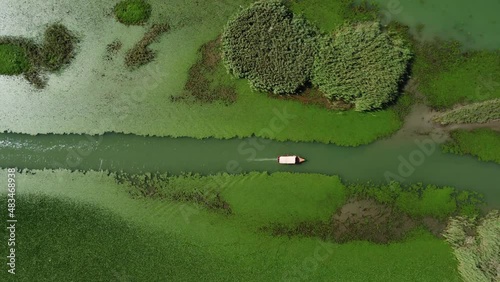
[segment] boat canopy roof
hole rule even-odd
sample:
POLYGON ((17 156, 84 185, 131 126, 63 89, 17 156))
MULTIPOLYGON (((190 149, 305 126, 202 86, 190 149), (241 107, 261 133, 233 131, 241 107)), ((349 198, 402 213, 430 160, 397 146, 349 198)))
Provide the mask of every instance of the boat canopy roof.
POLYGON ((295 164, 296 162, 296 158, 298 157, 294 156, 280 156, 279 159, 279 163, 282 164, 295 164))

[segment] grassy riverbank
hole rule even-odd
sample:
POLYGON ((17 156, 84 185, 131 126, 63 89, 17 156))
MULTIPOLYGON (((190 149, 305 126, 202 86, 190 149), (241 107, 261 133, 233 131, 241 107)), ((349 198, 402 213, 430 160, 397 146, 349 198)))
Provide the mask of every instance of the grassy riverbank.
MULTIPOLYGON (((402 281, 458 281, 457 266, 450 247, 443 241, 420 227, 407 234, 403 240, 383 245, 358 241, 341 244, 312 237, 299 237, 274 236, 259 230, 261 226, 274 222, 290 224, 306 220, 327 220, 345 202, 350 191, 338 178, 314 174, 266 173, 252 173, 247 175, 199 177, 180 177, 168 178, 168 187, 189 191, 195 188, 204 191, 219 191, 220 195, 232 208, 232 214, 217 213, 201 204, 173 201, 161 193, 154 197, 142 196, 133 188, 116 182, 113 176, 95 172, 81 172, 55 171, 36 171, 17 175, 18 217, 18 277, 26 280, 80 277, 96 280, 118 279, 124 277, 134 280, 138 277, 151 279, 162 278, 195 280, 209 277, 213 280, 228 278, 235 280, 258 281, 305 277, 316 281, 333 276, 350 281, 365 281, 366 277, 372 277, 374 282, 395 279, 402 281)), ((451 200, 447 191, 445 197, 438 197, 429 205, 422 205, 423 210, 429 210, 451 200)), ((5 170, 0 175, 5 179, 5 170)))
POLYGON ((462 155, 467 154, 475 156, 484 161, 492 161, 500 164, 500 133, 492 130, 482 128, 484 129, 478 129, 471 131, 457 130, 450 133, 452 140, 446 143, 442 147, 442 151, 462 155))

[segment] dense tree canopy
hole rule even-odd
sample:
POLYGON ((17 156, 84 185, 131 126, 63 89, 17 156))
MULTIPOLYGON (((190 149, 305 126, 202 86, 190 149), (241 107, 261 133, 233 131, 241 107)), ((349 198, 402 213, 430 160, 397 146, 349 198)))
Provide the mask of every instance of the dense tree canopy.
POLYGON ((411 57, 411 51, 402 40, 381 30, 380 24, 376 22, 366 22, 343 26, 331 36, 325 37, 320 44, 320 49, 315 61, 313 82, 323 91, 328 98, 341 100, 354 103, 357 111, 365 111, 379 108, 391 101, 397 96, 399 85, 406 71, 408 63, 411 57))
POLYGON ((229 21, 223 34, 223 56, 226 66, 231 73, 240 78, 248 78, 251 84, 255 89, 263 91, 271 91, 276 94, 293 93, 310 79, 316 51, 316 31, 305 20, 297 18, 280 2, 258 2, 243 10, 234 18, 229 21))

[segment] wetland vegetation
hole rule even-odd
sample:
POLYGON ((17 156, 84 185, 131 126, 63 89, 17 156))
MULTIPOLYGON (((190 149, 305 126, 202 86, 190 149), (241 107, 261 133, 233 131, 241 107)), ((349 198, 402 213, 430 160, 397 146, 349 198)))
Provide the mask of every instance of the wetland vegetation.
MULTIPOLYGON (((87 74, 92 85, 82 86, 80 74, 65 91, 74 91, 70 98, 60 97, 61 87, 43 94, 44 100, 18 92, 21 101, 42 102, 46 110, 32 113, 25 119, 2 108, 5 119, 0 126, 5 130, 33 133, 94 133, 113 131, 143 135, 204 138, 263 137, 281 141, 313 141, 348 146, 361 146, 391 135, 401 127, 414 102, 423 102, 442 112, 439 118, 441 123, 475 123, 498 119, 500 61, 499 51, 463 50, 461 43, 450 40, 421 40, 404 25, 393 22, 380 24, 380 7, 365 2, 356 4, 349 0, 231 1, 162 1, 124 0, 113 7, 114 16, 121 24, 142 26, 126 27, 111 19, 95 25, 97 33, 86 33, 87 37, 110 39, 94 48, 111 58, 125 46, 125 68, 121 69, 110 60, 92 62, 97 52, 85 44, 81 60, 89 64, 80 66, 74 71, 87 74), (278 117, 285 125, 277 130, 268 130, 278 117), (412 89, 403 89, 410 77, 416 86, 412 89), (100 128, 95 121, 112 120, 100 128), (120 39, 105 36, 115 30, 120 39), (132 88, 147 81, 148 87, 132 88), (159 80, 146 81, 150 76, 159 80)), ((410 281, 451 281, 492 278, 498 257, 498 213, 482 214, 486 201, 476 192, 429 184, 397 184, 345 183, 340 177, 308 173, 263 173, 199 175, 190 173, 177 175, 153 173, 137 174, 85 171, 45 170, 19 172, 21 187, 19 216, 24 219, 20 244, 28 247, 22 250, 22 280, 50 279, 71 280, 78 276, 85 280, 106 281, 128 277, 154 280, 160 277, 176 280, 245 280, 249 281, 304 280, 319 281, 331 276, 341 281, 410 281), (481 261, 484 267, 473 266, 470 261, 481 261), (317 249, 326 255, 316 260, 317 249)), ((40 43, 25 38, 1 37, 0 42, 0 74, 23 75, 37 87, 45 86, 44 72, 61 72, 76 55, 78 38, 61 23, 48 26, 40 43)), ((443 151, 458 154, 471 154, 482 160, 500 163, 498 132, 488 129, 452 131, 443 151)), ((138 171, 147 170, 145 164, 132 164, 134 152, 110 147, 111 154, 131 154, 124 162, 138 171)), ((91 168, 100 160, 95 156, 86 158, 91 168)), ((360 170, 355 161, 350 169, 360 170)), ((101 3, 111 9, 114 3, 101 3)), ((319 149, 317 156, 327 154, 319 149)))
POLYGON ((116 17, 118 21, 126 25, 139 25, 147 22, 151 14, 151 5, 144 0, 124 0, 115 5, 114 12, 116 17))
POLYGON ((416 229, 398 242, 379 244, 360 241, 337 243, 309 238, 270 236, 263 234, 260 228, 274 222, 289 226, 302 221, 327 220, 347 202, 346 187, 338 177, 310 174, 277 173, 273 174, 253 173, 246 175, 216 175, 204 177, 169 177, 169 185, 185 191, 202 187, 217 189, 232 208, 231 216, 215 212, 196 202, 178 202, 165 198, 137 197, 130 193, 130 185, 117 183, 115 177, 98 172, 43 171, 18 173, 19 181, 23 183, 24 191, 19 200, 24 203, 18 215, 25 219, 19 243, 26 247, 18 256, 31 258, 24 261, 25 270, 18 273, 19 277, 40 279, 54 277, 84 277, 94 280, 107 280, 116 275, 132 277, 168 277, 174 280, 193 280, 206 278, 208 272, 213 280, 228 278, 264 281, 286 279, 303 275, 315 280, 333 275, 351 281, 361 281, 368 276, 375 277, 373 281, 386 281, 392 279, 458 280, 457 265, 450 246, 424 229, 416 229), (316 267, 314 271, 303 270, 303 261, 313 257, 318 247, 323 259, 319 262, 330 267, 316 267), (344 264, 346 255, 351 258, 352 263, 344 264), (275 255, 278 250, 287 254, 275 255), (94 257, 96 252, 100 254, 99 260, 94 257))
POLYGON ((148 63, 155 59, 156 53, 148 47, 149 45, 156 41, 158 37, 165 33, 169 31, 170 27, 167 23, 163 24, 153 24, 145 34, 141 40, 134 45, 131 49, 126 52, 125 62, 126 66, 132 69, 139 67, 148 63))
POLYGON ((43 76, 43 72, 56 72, 61 70, 64 66, 68 65, 75 56, 76 48, 78 41, 77 37, 63 25, 56 23, 48 26, 45 31, 42 43, 38 44, 33 40, 24 38, 10 37, 4 37, 0 38, 0 58, 6 64, 1 64, 1 69, 0 74, 9 75, 16 75, 23 74, 28 81, 37 88, 44 88, 47 82, 43 76))
POLYGON ((16 75, 21 74, 26 71, 27 71, 29 67, 29 63, 27 55, 25 50, 21 47, 12 43, 0 43, 0 75, 16 75))
POLYGON ((480 129, 476 129, 472 131, 461 130, 451 131, 451 140, 444 144, 442 146, 443 151, 446 152, 463 155, 464 154, 469 154, 477 157, 483 161, 492 161, 500 164, 500 132, 485 128, 480 129))

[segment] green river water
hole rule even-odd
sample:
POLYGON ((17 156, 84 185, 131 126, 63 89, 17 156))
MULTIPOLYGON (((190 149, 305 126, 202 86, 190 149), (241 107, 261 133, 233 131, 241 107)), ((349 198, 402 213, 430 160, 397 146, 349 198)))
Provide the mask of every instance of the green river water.
MULTIPOLYGON (((119 59, 102 64, 107 44, 117 38, 123 41, 125 47, 132 46, 145 32, 141 27, 126 27, 118 24, 108 14, 115 1, 108 0, 93 4, 71 0, 51 1, 13 1, 0 0, 0 14, 4 20, 0 22, 0 35, 39 37, 47 23, 61 21, 82 38, 79 53, 72 65, 61 74, 51 75, 49 86, 41 93, 36 93, 19 78, 0 77, 0 92, 4 97, 0 110, 0 129, 18 132, 97 132, 104 131, 155 132, 172 131, 166 122, 177 123, 176 117, 186 115, 164 97, 182 91, 185 72, 194 61, 197 47, 218 34, 225 20, 221 18, 216 24, 205 24, 202 19, 214 19, 212 13, 195 1, 172 1, 168 3, 157 0, 152 1, 156 9, 152 19, 159 20, 168 14, 174 30, 153 47, 161 54, 154 66, 168 73, 149 93, 148 99, 134 111, 128 110, 130 117, 126 122, 102 123, 104 128, 97 128, 100 121, 113 120, 112 102, 130 92, 143 78, 152 75, 144 71, 126 73, 119 59), (178 42, 196 42, 185 48, 178 48, 178 42), (193 8, 205 12, 203 18, 193 14, 193 8)), ((134 135, 105 134, 100 142, 86 136, 76 135, 22 135, 5 133, 0 135, 0 167, 87 169, 135 172, 153 171, 213 173, 221 172, 280 171, 319 173, 340 175, 345 181, 385 181, 387 172, 398 175, 403 182, 420 182, 454 186, 483 193, 491 205, 500 206, 500 165, 478 161, 472 157, 443 154, 437 149, 423 159, 421 164, 410 167, 406 165, 402 176, 398 171, 403 159, 408 160, 412 153, 421 151, 413 139, 387 140, 356 148, 348 148, 316 143, 273 142, 259 139, 254 149, 248 140, 232 139, 228 140, 142 137, 134 135), (282 154, 297 154, 309 159, 305 164, 298 166, 279 166, 274 159, 282 154)), ((498 12, 500 8, 500 0, 471 1, 389 0, 377 0, 386 19, 397 20, 409 25, 412 31, 424 40, 436 37, 460 40, 466 48, 483 49, 497 49, 500 45, 498 12)), ((227 16, 235 12, 240 2, 225 1, 227 16)))
POLYGON ((395 20, 400 22, 409 26, 412 32, 417 35, 420 39, 429 40, 438 37, 442 39, 451 39, 460 41, 465 49, 485 49, 494 50, 500 48, 500 38, 497 31, 500 30, 500 21, 498 15, 498 11, 500 11, 500 1, 496 0, 465 1, 443 0, 433 1, 429 0, 374 0, 380 7, 385 21, 395 20))
POLYGON ((469 189, 482 193, 491 207, 500 207, 500 164, 481 162, 472 157, 441 153, 437 144, 428 139, 390 139, 355 148, 340 147, 331 144, 284 142, 278 142, 256 138, 220 140, 216 139, 164 138, 117 134, 108 134, 101 136, 71 135, 37 135, 1 134, 0 139, 0 164, 4 167, 13 167, 36 169, 51 168, 62 168, 74 170, 94 170, 123 171, 133 173, 161 171, 176 174, 190 172, 209 174, 224 172, 233 173, 242 173, 252 171, 265 171, 270 172, 283 171, 337 175, 347 182, 368 182, 383 183, 388 180, 387 174, 404 183, 419 182, 440 185, 448 185, 463 189, 469 189), (279 165, 276 160, 277 155, 296 154, 304 157, 308 160, 305 164, 291 166, 279 165))

